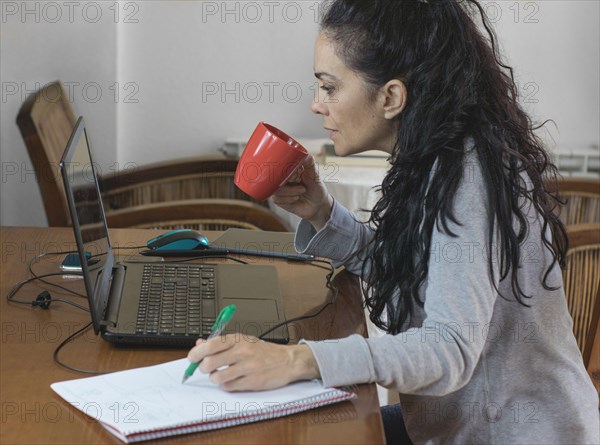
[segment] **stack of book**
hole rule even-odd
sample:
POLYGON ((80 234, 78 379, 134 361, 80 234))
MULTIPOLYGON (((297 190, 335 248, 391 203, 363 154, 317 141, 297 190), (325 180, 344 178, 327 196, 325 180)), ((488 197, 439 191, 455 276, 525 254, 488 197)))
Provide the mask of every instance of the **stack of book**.
MULTIPOLYGON (((347 156, 338 156, 335 152, 333 142, 329 139, 308 139, 300 138, 296 140, 304 146, 311 155, 313 155, 317 163, 325 165, 332 165, 352 167, 374 167, 389 168, 390 165, 388 161, 389 154, 382 151, 375 150, 371 150, 358 154, 347 156)), ((237 139, 231 138, 226 140, 223 146, 220 150, 228 156, 239 158, 246 145, 247 141, 243 139, 237 139)))

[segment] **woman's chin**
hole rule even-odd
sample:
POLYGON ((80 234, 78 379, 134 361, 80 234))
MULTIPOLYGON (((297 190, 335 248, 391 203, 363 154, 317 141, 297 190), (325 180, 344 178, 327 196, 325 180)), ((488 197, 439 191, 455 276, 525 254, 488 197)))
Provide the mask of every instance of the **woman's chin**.
POLYGON ((334 151, 337 156, 344 157, 354 153, 347 149, 349 148, 343 146, 343 145, 338 143, 334 143, 334 151))
POLYGON ((354 149, 347 147, 345 147, 339 144, 334 144, 334 150, 336 155, 342 157, 346 157, 352 155, 359 154, 368 150, 364 149, 354 149))

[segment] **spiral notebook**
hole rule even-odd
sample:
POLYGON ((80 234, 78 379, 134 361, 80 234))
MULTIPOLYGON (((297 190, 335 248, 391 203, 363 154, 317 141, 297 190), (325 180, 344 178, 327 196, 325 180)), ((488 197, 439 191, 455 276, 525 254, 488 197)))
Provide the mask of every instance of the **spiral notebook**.
POLYGON ((228 393, 209 381, 208 375, 197 372, 184 384, 180 383, 183 373, 189 363, 186 358, 163 364, 52 384, 51 388, 66 401, 89 416, 93 417, 113 435, 127 443, 221 428, 285 416, 354 398, 355 394, 334 388, 324 388, 319 381, 296 382, 280 389, 255 392, 240 392, 228 393))

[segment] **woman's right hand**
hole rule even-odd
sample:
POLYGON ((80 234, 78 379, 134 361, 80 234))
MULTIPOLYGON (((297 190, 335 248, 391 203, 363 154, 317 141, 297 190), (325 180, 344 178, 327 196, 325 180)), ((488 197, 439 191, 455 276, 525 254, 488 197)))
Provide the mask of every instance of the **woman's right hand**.
POLYGON ((331 208, 333 204, 333 199, 329 194, 325 186, 319 177, 313 156, 309 156, 305 162, 303 163, 286 184, 279 188, 272 196, 274 203, 285 210, 307 220, 314 226, 316 230, 320 230, 328 221, 331 213, 331 208))

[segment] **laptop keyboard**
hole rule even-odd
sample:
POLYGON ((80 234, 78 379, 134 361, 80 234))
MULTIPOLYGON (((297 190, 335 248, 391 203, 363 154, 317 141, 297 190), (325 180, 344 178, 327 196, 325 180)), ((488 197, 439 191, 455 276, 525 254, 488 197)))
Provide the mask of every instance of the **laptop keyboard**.
POLYGON ((214 267, 206 265, 164 264, 148 264, 144 266, 140 302, 137 316, 136 329, 136 334, 181 335, 208 336, 216 318, 216 295, 214 267))

